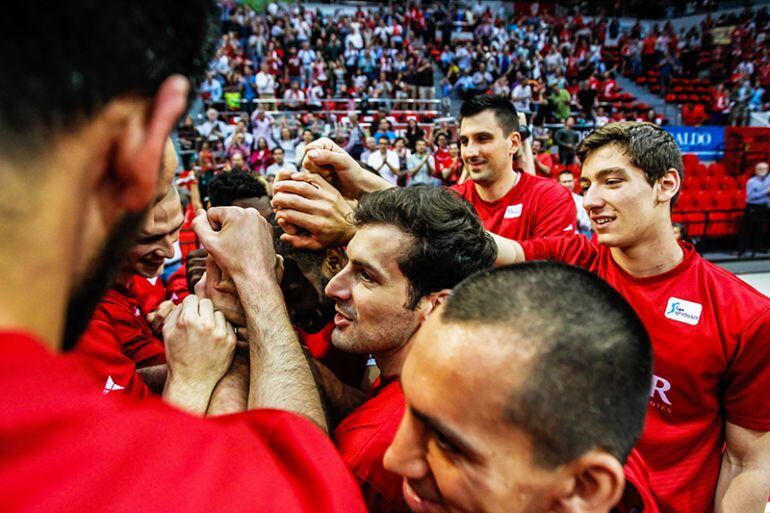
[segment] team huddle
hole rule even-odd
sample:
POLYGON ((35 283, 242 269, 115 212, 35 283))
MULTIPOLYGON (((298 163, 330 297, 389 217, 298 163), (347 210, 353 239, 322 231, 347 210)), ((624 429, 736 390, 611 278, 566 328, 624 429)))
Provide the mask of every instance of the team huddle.
POLYGON ((264 184, 249 173, 222 173, 209 184, 210 207, 187 219, 174 180, 179 160, 169 137, 210 57, 215 8, 207 2, 188 2, 184 13, 163 1, 145 5, 17 5, 0 26, 23 34, 22 50, 58 33, 60 59, 44 67, 18 48, 1 51, 9 69, 3 80, 24 82, 28 95, 0 100, 2 174, 0 336, 2 399, 0 422, 0 502, 7 511, 148 511, 499 512, 762 512, 770 491, 770 367, 770 299, 698 255, 693 246, 674 237, 670 215, 684 180, 681 153, 669 134, 652 123, 610 123, 588 135, 578 147, 583 204, 596 237, 579 236, 573 194, 556 182, 516 169, 523 144, 515 105, 503 97, 482 94, 465 100, 458 117, 460 152, 469 180, 449 188, 423 186, 400 188, 364 167, 330 139, 308 142, 301 171, 279 170, 270 196, 264 184), (163 287, 157 279, 186 222, 200 245, 163 287), (73 15, 111 29, 88 31, 67 22, 73 15), (60 84, 56 96, 37 84, 60 84))

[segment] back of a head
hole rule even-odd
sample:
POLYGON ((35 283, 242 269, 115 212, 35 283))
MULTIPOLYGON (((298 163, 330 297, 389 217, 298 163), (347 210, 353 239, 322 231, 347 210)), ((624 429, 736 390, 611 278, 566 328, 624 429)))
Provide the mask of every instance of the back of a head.
POLYGON ((511 335, 510 344, 520 344, 535 353, 528 369, 510 369, 528 374, 509 394, 503 418, 531 435, 536 461, 541 467, 552 468, 573 460, 593 449, 605 450, 623 462, 640 436, 646 412, 652 373, 652 353, 648 336, 639 318, 619 293, 595 275, 582 269, 555 262, 529 262, 476 274, 456 286, 440 318, 443 323, 471 323, 486 326, 499 326, 511 335))
POLYGON ((445 289, 450 289, 466 277, 480 270, 490 268, 496 257, 496 247, 491 237, 485 230, 473 207, 466 201, 448 190, 424 186, 408 188, 393 188, 369 194, 363 198, 356 209, 354 223, 359 227, 370 225, 392 225, 411 237, 409 247, 404 250, 398 262, 400 270, 410 282, 409 307, 413 308, 422 296, 445 289))
POLYGON ((519 123, 518 114, 513 102, 503 95, 498 95, 484 94, 473 97, 462 104, 459 113, 459 119, 461 124, 463 118, 474 116, 488 110, 493 112, 497 121, 506 137, 515 131, 519 131, 519 123))
POLYGON ((247 199, 264 197, 268 196, 268 192, 264 183, 252 173, 245 171, 232 171, 228 173, 221 173, 215 176, 208 185, 209 198, 212 207, 228 206, 232 206, 235 201, 247 199))
POLYGON ((194 82, 190 94, 194 94, 195 82, 202 77, 213 49, 217 29, 215 3, 209 0, 193 0, 180 10, 177 2, 166 0, 119 2, 103 2, 71 1, 54 3, 31 0, 10 4, 0 23, 0 30, 11 38, 0 49, 4 70, 0 77, 0 91, 6 92, 0 100, 0 151, 7 157, 18 157, 49 144, 51 135, 61 130, 72 129, 91 117, 111 100, 121 97, 152 98, 162 82, 173 74, 184 74, 194 82), (40 45, 46 41, 54 42, 43 49, 40 45))

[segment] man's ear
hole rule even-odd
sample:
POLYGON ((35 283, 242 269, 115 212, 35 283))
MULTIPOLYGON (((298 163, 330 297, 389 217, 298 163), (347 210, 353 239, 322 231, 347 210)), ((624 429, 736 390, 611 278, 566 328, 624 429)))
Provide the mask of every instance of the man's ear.
POLYGON ((340 247, 335 248, 330 248, 326 250, 323 265, 323 273, 325 277, 330 279, 343 269, 342 268, 346 265, 347 259, 344 250, 340 247))
POLYGON ((440 307, 448 299, 451 294, 451 289, 444 289, 423 297, 421 301, 422 307, 423 320, 440 307))
POLYGON ((557 486, 554 511, 569 513, 604 512, 609 511, 621 501, 625 487, 625 478, 622 464, 615 457, 605 452, 596 450, 588 453, 565 466, 560 472, 564 477, 557 486))
POLYGON ((657 181, 658 188, 657 197, 658 202, 662 203, 666 202, 670 202, 679 191, 681 187, 681 179, 679 174, 675 169, 671 168, 657 181))
POLYGON ((109 183, 105 184, 110 188, 113 200, 117 205, 130 212, 137 212, 147 207, 156 195, 163 150, 167 138, 178 119, 185 111, 189 84, 185 76, 175 75, 166 79, 160 86, 152 102, 148 105, 138 105, 124 113, 119 130, 114 139, 107 165, 110 172, 104 177, 109 183))
POLYGON ((510 155, 515 159, 521 145, 521 136, 517 130, 513 130, 510 135, 509 138, 511 145, 510 151, 510 155))

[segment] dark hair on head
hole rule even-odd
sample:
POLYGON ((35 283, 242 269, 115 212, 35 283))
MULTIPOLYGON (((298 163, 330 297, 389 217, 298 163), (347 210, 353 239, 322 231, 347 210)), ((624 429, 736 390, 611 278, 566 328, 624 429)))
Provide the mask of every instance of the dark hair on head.
MULTIPOLYGON (((581 162, 585 162, 588 157, 596 150, 610 144, 616 145, 629 159, 632 165, 642 170, 648 183, 652 186, 671 169, 675 169, 682 183, 684 179, 684 170, 681 153, 672 136, 662 128, 652 123, 646 122, 611 122, 591 132, 579 145, 576 151, 581 162)), ((671 200, 672 209, 678 198, 679 192, 671 200)))
POLYGON ((460 124, 465 117, 471 117, 488 110, 493 111, 496 119, 502 130, 505 137, 509 136, 513 132, 519 132, 519 126, 518 113, 512 101, 505 96, 501 95, 482 94, 474 97, 464 102, 461 107, 459 112, 460 124))
POLYGON ((552 468, 571 461, 594 449, 605 450, 623 463, 641 434, 647 407, 652 375, 652 352, 647 332, 636 314, 621 295, 597 276, 583 269, 556 262, 528 262, 499 269, 480 272, 456 286, 443 311, 441 321, 447 323, 471 323, 486 326, 499 326, 508 337, 508 343, 525 347, 533 352, 531 363, 524 368, 510 368, 511 372, 524 373, 519 385, 509 392, 503 415, 505 420, 526 432, 532 441, 537 464, 545 468, 552 468))
POLYGON ((414 309, 423 296, 445 289, 450 289, 463 279, 478 270, 490 268, 496 258, 497 248, 491 237, 485 230, 473 207, 466 201, 454 193, 442 188, 421 186, 410 188, 391 188, 364 196, 355 211, 354 223, 358 228, 373 225, 387 225, 396 227, 411 238, 398 259, 398 266, 409 282, 409 296, 406 308, 414 309))
POLYGON ((211 204, 212 207, 227 206, 232 206, 234 201, 238 200, 268 196, 267 190, 264 184, 257 176, 250 172, 244 171, 232 171, 219 174, 213 177, 208 186, 208 190, 211 204))
POLYGON ((193 0, 180 11, 178 2, 170 0, 115 2, 72 1, 51 3, 37 0, 13 3, 0 21, 0 31, 11 39, 0 47, 0 57, 4 70, 0 77, 0 148, 7 155, 41 148, 54 132, 72 129, 91 117, 111 100, 124 96, 151 99, 165 79, 174 74, 182 74, 191 79, 190 99, 195 94, 197 82, 203 78, 208 62, 213 53, 218 23, 215 2, 208 0, 193 0), (53 45, 41 46, 43 41, 55 41, 53 45))
POLYGON ((280 237, 286 232, 283 229, 277 222, 274 215, 268 220, 272 227, 274 248, 277 254, 288 260, 292 260, 297 263, 300 269, 303 273, 315 274, 321 282, 322 276, 322 269, 326 253, 325 251, 319 251, 304 249, 298 249, 289 243, 282 241, 280 237))
POLYGON ((573 172, 567 169, 563 169, 558 175, 559 179, 562 175, 567 174, 574 177, 573 172))

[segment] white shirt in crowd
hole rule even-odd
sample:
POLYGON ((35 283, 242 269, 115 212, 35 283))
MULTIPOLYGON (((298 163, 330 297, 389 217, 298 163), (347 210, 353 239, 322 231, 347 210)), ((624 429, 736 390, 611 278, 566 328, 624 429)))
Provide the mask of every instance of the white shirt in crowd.
POLYGON ((387 150, 385 157, 378 149, 368 156, 367 164, 375 170, 383 178, 392 184, 397 185, 398 176, 386 165, 383 163, 387 161, 394 169, 399 169, 399 161, 398 154, 391 150, 387 150))

